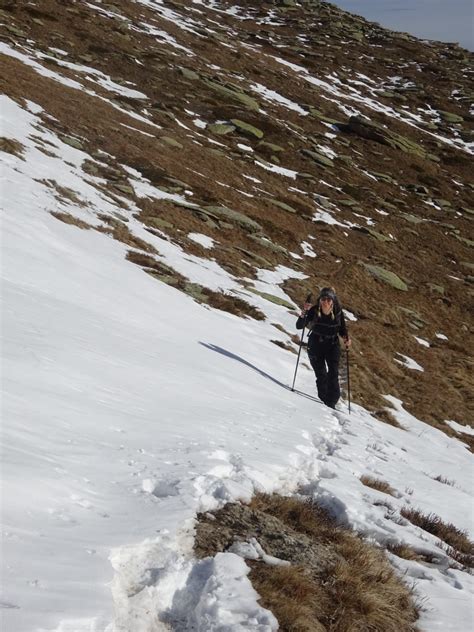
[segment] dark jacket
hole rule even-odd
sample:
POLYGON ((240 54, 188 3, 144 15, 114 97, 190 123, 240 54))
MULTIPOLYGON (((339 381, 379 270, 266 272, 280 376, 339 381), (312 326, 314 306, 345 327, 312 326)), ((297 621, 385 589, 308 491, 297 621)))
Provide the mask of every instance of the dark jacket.
POLYGON ((344 338, 348 337, 348 333, 343 312, 338 302, 335 300, 332 313, 328 316, 324 315, 318 303, 309 309, 305 317, 299 317, 296 324, 296 329, 301 329, 308 326, 309 332, 308 344, 310 347, 319 342, 336 342, 338 335, 344 338))

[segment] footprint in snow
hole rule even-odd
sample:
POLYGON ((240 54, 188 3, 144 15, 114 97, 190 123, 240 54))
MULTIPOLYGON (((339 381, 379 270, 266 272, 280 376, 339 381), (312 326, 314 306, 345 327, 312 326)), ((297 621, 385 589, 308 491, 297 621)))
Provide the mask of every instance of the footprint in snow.
POLYGON ((178 486, 180 482, 179 480, 170 480, 164 479, 160 480, 150 479, 144 479, 142 482, 142 489, 143 491, 151 494, 157 498, 164 498, 173 496, 177 496, 179 492, 178 486))

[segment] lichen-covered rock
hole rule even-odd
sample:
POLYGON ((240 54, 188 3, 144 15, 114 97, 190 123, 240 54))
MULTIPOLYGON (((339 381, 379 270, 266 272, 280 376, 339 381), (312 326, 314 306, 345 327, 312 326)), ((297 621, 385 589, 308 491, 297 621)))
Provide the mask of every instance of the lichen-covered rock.
POLYGON ((161 140, 171 147, 179 149, 183 149, 183 145, 175 139, 171 137, 167 136, 163 136, 159 138, 161 140))
POLYGON ((460 123, 464 122, 464 118, 463 117, 451 112, 442 110, 439 110, 439 113, 442 119, 447 122, 452 123, 460 123))
POLYGON ((360 116, 351 116, 344 130, 366 139, 375 141, 388 146, 399 149, 406 153, 411 153, 423 157, 427 155, 425 149, 413 141, 401 135, 391 131, 382 125, 360 116))
POLYGON ((408 291, 408 286, 399 276, 394 273, 379 266, 371 264, 362 263, 366 270, 375 278, 380 281, 389 285, 398 290, 404 291, 408 291))
POLYGON ((79 150, 83 150, 84 148, 81 142, 76 138, 69 136, 62 136, 61 139, 64 143, 74 148, 79 150))
POLYGON ((354 226, 353 229, 359 232, 361 232, 369 235, 382 242, 389 242, 393 240, 389 237, 385 235, 370 228, 362 226, 354 226))
POLYGON ((297 212, 294 208, 284 202, 271 198, 265 198, 267 202, 284 210, 290 213, 296 214, 297 212))
POLYGON ((258 143, 258 147, 267 149, 275 153, 283 152, 284 148, 278 145, 265 141, 261 141, 258 143))
POLYGON ((262 246, 276 253, 282 254, 287 253, 287 249, 279 245, 274 243, 268 238, 261 235, 256 234, 252 234, 248 236, 262 246))
POLYGON ((304 148, 301 151, 302 154, 310 158, 319 165, 323 167, 334 167, 334 163, 333 160, 322 154, 318 152, 304 148))
POLYGON ((200 78, 199 74, 194 71, 191 70, 184 67, 179 68, 180 73, 186 78, 186 79, 194 81, 198 80, 200 78))
POLYGON ((237 224, 246 230, 253 233, 261 232, 262 228, 259 224, 242 213, 228 208, 224 206, 204 206, 204 211, 214 216, 215 218, 237 224))
POLYGON ((295 306, 287 301, 281 298, 268 293, 262 292, 254 288, 250 287, 246 288, 253 293, 258 295, 268 301, 273 303, 287 308, 292 310, 295 309, 295 306))
POLYGON ((231 119, 230 121, 235 128, 241 133, 247 136, 252 137, 259 139, 263 138, 264 132, 252 125, 246 122, 239 119, 231 119))
POLYGON ((237 90, 209 79, 204 79, 204 84, 212 90, 222 95, 237 101, 244 105, 249 109, 253 110, 258 111, 260 107, 258 102, 253 98, 248 95, 242 91, 237 90))
POLYGON ((433 283, 429 283, 427 284, 431 292, 437 293, 441 295, 444 295, 445 291, 444 287, 438 284, 433 283))
POLYGON ((211 133, 219 135, 226 135, 236 130, 236 126, 223 123, 216 123, 207 125, 207 128, 211 133))

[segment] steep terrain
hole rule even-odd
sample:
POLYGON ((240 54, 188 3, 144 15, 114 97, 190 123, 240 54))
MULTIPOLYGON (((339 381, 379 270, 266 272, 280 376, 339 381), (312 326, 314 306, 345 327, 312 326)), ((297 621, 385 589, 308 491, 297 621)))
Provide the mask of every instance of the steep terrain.
MULTIPOLYGON (((472 417, 472 227, 474 186, 472 167, 474 116, 471 110, 473 55, 453 44, 422 42, 406 34, 393 33, 320 1, 229 2, 163 1, 66 2, 53 0, 20 3, 2 2, 2 91, 19 103, 31 100, 42 107, 41 123, 74 147, 83 149, 92 157, 81 165, 89 183, 114 203, 134 209, 133 218, 93 211, 73 190, 50 179, 43 186, 56 188, 58 219, 107 232, 131 246, 130 260, 162 279, 195 294, 197 299, 255 317, 262 316, 244 304, 186 284, 186 276, 168 267, 147 242, 145 231, 164 234, 190 254, 212 258, 235 276, 240 287, 230 295, 248 302, 257 268, 288 265, 306 275, 304 280, 288 282, 284 288, 298 305, 307 292, 328 283, 335 285, 347 309, 358 319, 351 329, 354 342, 353 398, 389 421, 381 395, 388 392, 398 395, 415 415, 443 429, 445 418, 465 423, 472 417), (212 238, 212 250, 188 237, 195 231, 212 238), (419 370, 406 367, 408 356, 416 361, 419 370)), ((3 139, 1 150, 21 155, 22 147, 3 139)), ((52 149, 38 136, 38 147, 46 156, 52 149)), ((295 349, 296 340, 289 331, 287 346, 295 349)))
POLYGON ((59 632, 256 631, 346 629, 347 623, 376 630, 471 631, 474 588, 472 524, 472 275, 473 155, 472 55, 454 45, 420 41, 408 35, 390 32, 322 2, 131 1, 5 0, 0 3, 2 216, 2 387, 1 626, 5 632, 59 632), (293 325, 306 293, 334 284, 343 302, 354 343, 351 353, 352 413, 348 414, 346 396, 334 411, 316 399, 313 373, 302 355, 295 393, 290 390, 299 342, 293 325), (405 622, 390 609, 395 601, 404 610, 405 622), (395 595, 391 578, 404 589, 395 595))

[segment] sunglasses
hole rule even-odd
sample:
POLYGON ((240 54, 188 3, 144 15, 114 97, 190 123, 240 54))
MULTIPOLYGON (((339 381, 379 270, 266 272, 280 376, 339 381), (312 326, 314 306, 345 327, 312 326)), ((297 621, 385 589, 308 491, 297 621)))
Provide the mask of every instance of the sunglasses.
POLYGON ((329 297, 323 297, 319 300, 326 302, 332 302, 333 299, 329 297))

